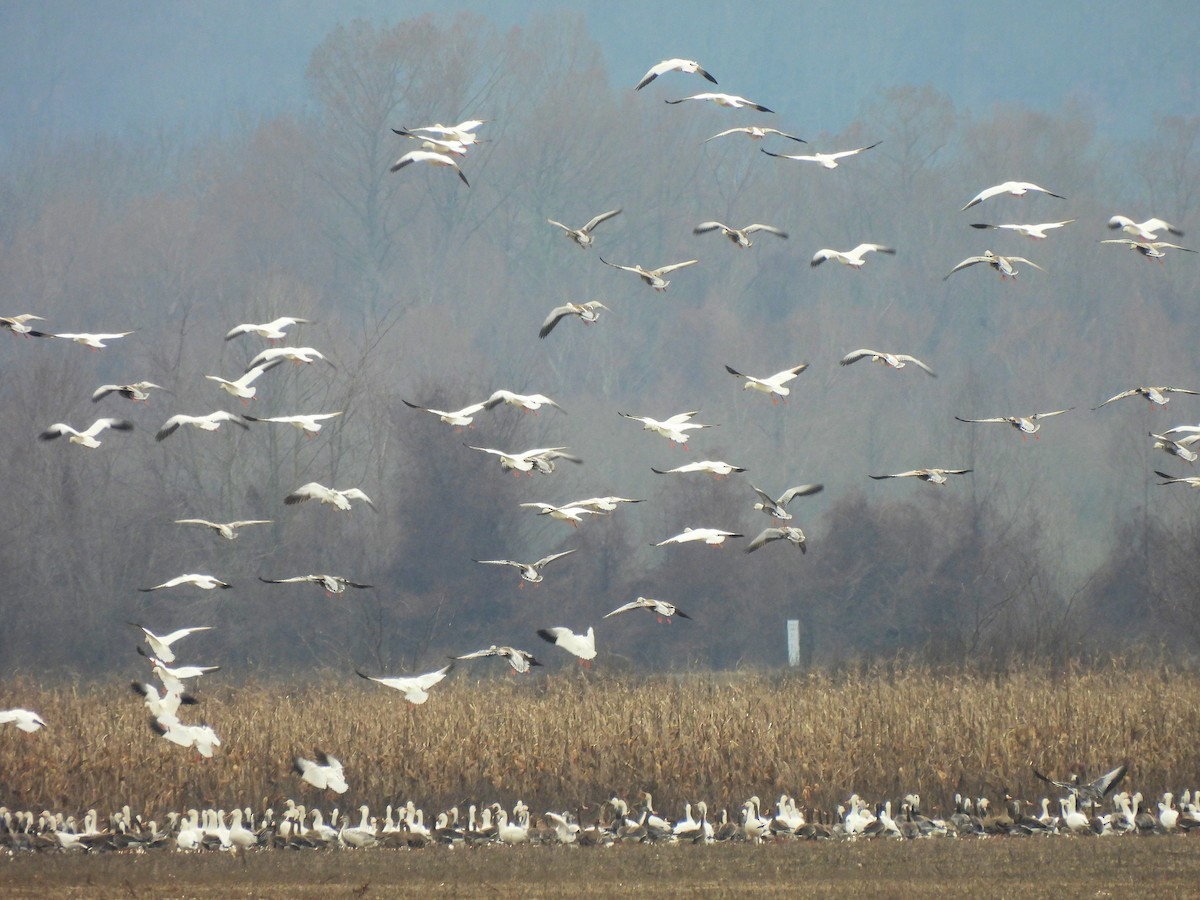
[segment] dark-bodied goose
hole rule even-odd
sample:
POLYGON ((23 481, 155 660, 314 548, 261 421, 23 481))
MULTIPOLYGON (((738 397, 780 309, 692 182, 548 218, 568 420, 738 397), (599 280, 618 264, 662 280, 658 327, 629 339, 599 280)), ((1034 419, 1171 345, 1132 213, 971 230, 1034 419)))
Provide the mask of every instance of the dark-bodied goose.
POLYGON ((751 553, 771 542, 779 540, 785 540, 798 548, 802 554, 807 552, 806 537, 800 528, 792 526, 765 528, 744 548, 744 552, 751 553))
POLYGON ((915 477, 925 482, 937 485, 943 485, 947 483, 949 475, 960 475, 970 473, 972 469, 922 468, 893 474, 877 475, 869 475, 870 478, 877 480, 896 478, 915 477))
POLYGON ((1054 411, 1033 414, 1026 416, 1007 416, 973 419, 955 416, 956 420, 966 423, 985 423, 1008 424, 1021 432, 1023 436, 1034 435, 1041 429, 1040 420, 1046 418, 1063 414, 1073 409, 1073 407, 1054 411))
POLYGON ((275 584, 296 583, 310 583, 322 586, 328 596, 343 593, 348 587, 360 589, 372 588, 373 585, 355 582, 345 577, 325 574, 312 574, 303 576, 297 576, 280 579, 270 579, 259 576, 259 580, 265 583, 275 584))
POLYGON ((543 665, 528 651, 517 649, 510 646, 502 646, 492 645, 485 649, 453 657, 456 660, 467 660, 480 658, 499 657, 507 660, 515 674, 524 674, 529 672, 531 667, 543 665))
POLYGON ((639 609, 645 609, 655 614, 658 622, 669 622, 674 615, 684 619, 691 619, 692 617, 670 602, 640 596, 635 599, 624 604, 606 614, 601 618, 609 618, 627 612, 639 609))
POLYGON ((554 308, 547 316, 539 330, 539 338, 545 338, 553 330, 560 320, 570 315, 578 317, 586 326, 598 322, 600 309, 608 309, 601 301, 590 301, 580 304, 570 302, 554 308))
POLYGON ((846 366, 865 358, 881 363, 887 367, 897 369, 903 368, 907 362, 911 362, 927 374, 933 377, 937 377, 935 373, 930 366, 913 356, 905 354, 894 354, 890 352, 862 348, 850 352, 839 361, 839 365, 846 366))
POLYGON ((757 223, 747 225, 739 229, 729 226, 717 221, 708 221, 698 224, 693 230, 693 234, 699 235, 719 230, 735 245, 742 248, 748 248, 753 245, 748 235, 759 232, 763 232, 773 234, 783 239, 788 239, 788 233, 774 226, 757 223))
POLYGON ((981 263, 986 263, 999 273, 1003 280, 1017 277, 1018 271, 1013 267, 1012 262, 1019 262, 1044 272, 1043 268, 1024 257, 1016 256, 1000 256, 989 250, 985 250, 984 255, 969 257, 958 263, 943 279, 945 281, 953 274, 965 268, 981 263))
POLYGON ((548 555, 530 563, 508 560, 473 560, 480 564, 509 566, 518 569, 522 582, 522 587, 525 582, 536 584, 541 582, 544 577, 541 573, 541 569, 556 560, 575 552, 577 548, 573 548, 568 550, 548 555))
POLYGON ((753 508, 780 520, 787 521, 792 519, 792 515, 786 511, 785 507, 797 496, 812 496, 824 490, 824 484, 802 484, 790 488, 774 499, 755 485, 750 485, 759 498, 753 508))

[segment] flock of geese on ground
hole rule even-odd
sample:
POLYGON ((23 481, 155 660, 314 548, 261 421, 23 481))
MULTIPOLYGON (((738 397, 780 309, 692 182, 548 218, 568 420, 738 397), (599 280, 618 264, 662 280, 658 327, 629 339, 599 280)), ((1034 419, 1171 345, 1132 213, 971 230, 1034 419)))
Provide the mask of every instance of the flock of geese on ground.
MULTIPOLYGON (((354 840, 386 841, 389 833, 412 835, 422 827, 420 817, 394 820, 390 812, 379 829, 370 826, 365 810, 359 826, 306 821, 303 812, 291 808, 283 817, 253 823, 235 809, 230 826, 221 813, 178 820, 167 830, 180 847, 190 833, 199 847, 216 839, 256 845, 269 833, 269 841, 354 844, 354 840)), ((175 665, 174 643, 212 626, 182 628, 163 635, 136 623, 150 648, 149 664, 162 689, 148 683, 133 684, 152 715, 152 728, 167 740, 211 757, 221 740, 209 725, 183 723, 180 708, 194 704, 185 684, 220 667, 175 665)), ((270 342, 236 378, 205 375, 219 390, 248 404, 256 395, 260 379, 282 364, 335 366, 316 347, 278 346, 294 327, 314 324, 297 316, 281 316, 269 322, 239 324, 227 331, 226 341, 252 335, 270 342)), ((613 802, 607 824, 583 826, 564 815, 542 817, 552 833, 582 841, 589 831, 616 839, 637 835, 719 835, 729 823, 708 824, 702 803, 699 819, 667 824, 653 812, 647 795, 641 814, 632 819, 613 802)), ((456 125, 393 129, 400 136, 420 143, 390 166, 394 173, 416 163, 450 168, 470 187, 458 161, 481 142, 476 132, 486 121, 470 120, 456 125)), ((226 425, 248 430, 251 423, 290 425, 311 439, 344 411, 259 417, 220 409, 203 415, 174 414, 154 434, 162 442, 185 426, 212 432, 226 425)), ((388 677, 357 674, 402 693, 411 704, 423 703, 458 661, 498 656, 518 674, 540 664, 529 650, 494 645, 453 656, 448 665, 423 674, 388 677)), ((821 483, 795 485, 774 497, 753 484, 754 508, 772 521, 745 545, 747 554, 779 540, 806 552, 806 538, 788 510, 792 500, 822 491, 821 483)), ((879 810, 873 815, 858 801, 828 830, 828 836, 859 833, 850 818, 869 819, 887 833, 916 828, 923 834, 962 832, 961 827, 922 818, 917 802, 905 801, 896 819, 879 810)), ((477 413, 507 405, 531 412, 562 407, 542 393, 521 394, 503 389, 455 411, 403 401, 457 429, 470 427, 477 413)), ((1193 251, 1159 239, 1161 232, 1180 237, 1182 230, 1156 217, 1139 223, 1118 214, 1107 225, 1130 236, 1102 242, 1124 245, 1160 262, 1168 250, 1193 251)), ((504 472, 551 475, 560 462, 582 463, 565 445, 512 451, 468 444, 469 449, 496 458, 504 472)), ((640 499, 605 495, 560 503, 528 502, 520 506, 575 526, 640 499)), ((660 417, 620 411, 619 415, 685 449, 695 434, 714 425, 697 421, 698 409, 660 417)), ((98 351, 133 333, 54 333, 33 328, 43 317, 27 313, 0 318, 0 326, 17 336, 72 341, 98 351)), ((63 421, 50 424, 39 436, 97 450, 108 431, 127 432, 135 427, 128 419, 103 416, 81 430, 63 421)), ((348 512, 357 503, 376 508, 360 487, 333 488, 311 481, 282 498, 290 506, 311 501, 348 512)), ((772 374, 753 375, 725 366, 747 389, 784 402, 807 365, 802 363, 772 374)), ((7 840, 35 845, 37 834, 79 834, 81 844, 95 838, 96 817, 80 832, 42 818, 42 822, 5 818, 7 840)), ((538 637, 589 664, 596 655, 595 631, 555 626, 537 630, 538 637)), ((696 235, 720 233, 740 249, 748 249, 760 233, 786 240, 786 231, 762 222, 735 227, 710 219, 695 226, 696 235)), ((1197 459, 1200 425, 1181 425, 1151 434, 1156 448, 1191 463, 1197 459)), ((858 270, 874 255, 893 255, 895 248, 865 241, 848 250, 819 248, 810 260, 814 268, 830 260, 858 270)), ((935 378, 932 366, 907 353, 861 348, 850 351, 839 362, 845 367, 865 359, 897 371, 909 364, 935 378)), ((696 258, 654 267, 613 263, 600 256, 603 264, 635 275, 655 291, 667 291, 670 275, 699 263, 696 258)), ((569 316, 592 326, 607 307, 599 300, 561 305, 550 311, 538 333, 544 339, 569 316)), ((1040 270, 1042 266, 1024 257, 987 251, 960 261, 946 276, 985 263, 1006 279, 1017 277, 1016 263, 1040 270)), ((575 552, 576 547, 531 561, 481 558, 479 564, 516 569, 523 583, 539 583, 546 567, 575 552)), ((982 190, 962 208, 964 212, 998 196, 1062 196, 1031 182, 1008 181, 982 190)), ((145 405, 162 386, 150 381, 100 385, 91 396, 96 403, 114 396, 145 405)), ((658 547, 698 542, 718 546, 741 533, 708 526, 690 526, 653 544, 658 547)), ((1070 408, 1030 414, 956 419, 964 422, 1007 424, 1035 438, 1044 420, 1070 412, 1070 408)), ((313 574, 260 580, 272 584, 314 583, 332 595, 371 586, 342 576, 313 574)), ((147 592, 189 587, 202 590, 229 589, 229 583, 209 574, 189 572, 140 589, 147 592)), ((879 145, 874 144, 843 151, 796 156, 762 150, 770 156, 834 169, 879 145)), ((581 249, 594 247, 596 229, 622 212, 613 208, 576 227, 548 220, 581 249)), ((603 619, 644 608, 662 621, 690 617, 669 601, 639 597, 608 612, 603 619)), ((720 478, 746 469, 722 460, 702 460, 653 471, 663 475, 707 474, 720 478)), ((516 828, 529 839, 546 829, 530 823, 526 809, 509 816, 496 807, 491 823, 501 841, 516 828)), ((176 523, 206 528, 224 540, 236 539, 241 529, 273 521, 252 517, 223 523, 193 516, 176 523)), ((874 479, 916 478, 940 486, 970 468, 925 467, 869 476, 874 479)), ((637 91, 670 71, 698 75, 716 84, 715 78, 693 61, 671 58, 651 68, 636 87, 637 91)), ((762 818, 755 803, 744 806, 743 837, 760 837, 778 831, 783 802, 775 819, 762 818)), ((998 229, 1041 240, 1075 219, 1037 224, 972 224, 977 229, 998 229)), ((1200 392, 1170 385, 1123 390, 1095 408, 1135 395, 1162 406, 1172 393, 1196 394, 1200 392)), ((337 760, 326 755, 321 762, 297 761, 297 773, 307 781, 326 776, 325 790, 344 786, 339 763, 337 778, 320 773, 337 760)), ((773 137, 803 143, 803 139, 763 125, 728 128, 706 140, 741 134, 755 141, 773 137)), ((771 109, 732 94, 701 93, 669 102, 708 101, 727 108, 771 109)), ((16 708, 0 712, 0 721, 32 733, 47 724, 34 712, 16 708)), ((489 831, 485 821, 462 824, 445 813, 433 830, 460 831, 460 838, 489 831)), ((103 840, 130 839, 138 824, 125 816, 111 822, 103 840)), ((1053 825, 1043 805, 1044 821, 1029 829, 1057 830, 1075 813, 1064 806, 1053 825)), ((1194 806, 1185 803, 1176 822, 1181 829, 1195 823, 1194 806)), ((1200 487, 1200 477, 1175 477, 1159 473, 1167 483, 1200 487)), ((1121 811, 1111 812, 1109 830, 1124 830, 1121 811)), ((1142 815, 1133 804, 1130 823, 1142 815)), ((152 828, 148 844, 160 839, 152 828)))

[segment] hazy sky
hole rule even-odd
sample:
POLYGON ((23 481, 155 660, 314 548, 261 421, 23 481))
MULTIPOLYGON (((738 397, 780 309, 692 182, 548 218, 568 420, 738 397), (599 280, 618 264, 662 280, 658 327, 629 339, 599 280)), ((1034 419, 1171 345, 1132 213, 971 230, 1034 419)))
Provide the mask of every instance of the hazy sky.
MULTIPOLYGON (((949 94, 959 108, 981 116, 996 104, 1015 103, 1051 111, 1070 98, 1089 107, 1102 130, 1125 139, 1149 130, 1161 115, 1200 113, 1200 18, 1188 0, 1129 4, 1088 0, 971 2, 830 0, 741 4, 691 2, 503 0, 488 2, 405 0, 170 0, 161 3, 136 0, 40 0, 0 4, 0 139, 8 146, 22 135, 64 137, 109 133, 140 135, 160 128, 206 130, 235 128, 240 120, 299 107, 305 102, 305 69, 311 51, 335 24, 360 17, 388 24, 429 12, 483 11, 503 28, 524 23, 533 15, 562 8, 583 11, 616 84, 632 86, 652 63, 672 55, 698 59, 721 83, 720 88, 774 107, 786 129, 806 134, 840 131, 876 91, 897 85, 929 83, 949 94)), ((679 80, 656 89, 663 95, 700 88, 679 80)))

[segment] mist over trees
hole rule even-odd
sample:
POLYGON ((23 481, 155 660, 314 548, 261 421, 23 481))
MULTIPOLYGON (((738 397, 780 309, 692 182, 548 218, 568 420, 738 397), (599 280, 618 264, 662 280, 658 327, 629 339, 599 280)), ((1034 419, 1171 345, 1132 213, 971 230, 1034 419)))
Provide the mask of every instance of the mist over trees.
MULTIPOLYGON (((663 104, 702 89, 682 75, 664 76, 641 92, 610 90, 605 55, 576 15, 560 12, 505 31, 478 15, 339 25, 314 51, 307 72, 311 110, 262 119, 233 134, 42 144, 11 152, 0 178, 0 281, 5 315, 34 312, 47 332, 137 330, 95 354, 68 341, 5 337, 0 342, 0 441, 8 475, 0 519, 7 540, 0 605, 0 670, 99 672, 131 667, 132 620, 158 630, 214 624, 194 654, 263 675, 279 667, 414 668, 493 643, 532 648, 551 665, 565 664, 533 634, 546 625, 597 626, 600 651, 649 669, 782 663, 784 619, 800 618, 808 663, 919 652, 940 661, 1118 652, 1160 642, 1191 657, 1199 639, 1197 496, 1181 485, 1159 487, 1153 469, 1190 475, 1190 465, 1151 449, 1148 432, 1200 421, 1200 399, 1180 395, 1163 411, 1135 397, 1091 410, 1114 393, 1143 384, 1200 388, 1196 359, 1200 258, 1178 252, 1159 263, 1100 241, 1110 215, 1157 216, 1200 231, 1200 117, 1162 117, 1155 132, 1125 146, 1096 138, 1095 111, 1076 101, 1055 110, 957 108, 934 84, 897 85, 876 96, 842 134, 809 133, 804 122, 770 122, 809 141, 764 144, 780 154, 880 145, 831 171, 759 153, 760 143, 716 132, 765 119, 695 103, 663 104), (690 525, 755 534, 774 522, 754 509, 751 483, 774 495, 802 481, 827 488, 788 507, 809 538, 806 555, 781 541, 746 555, 742 545, 648 547, 690 525), (223 341, 230 327, 282 315, 311 319, 287 343, 319 348, 335 365, 281 366, 265 374, 247 408, 202 376, 236 377, 265 343, 254 335, 223 341), (480 117, 484 142, 459 161, 472 186, 434 167, 387 168, 413 145, 391 129, 480 117), (262 416, 345 411, 314 438, 268 423, 152 439, 168 415, 223 409, 262 416), (455 410, 501 389, 549 394, 567 411, 486 410, 462 433, 401 402, 455 410), (518 479, 463 443, 508 450, 566 445, 585 462, 518 479), (645 500, 573 528, 518 506, 608 494, 645 500), (380 511, 283 505, 284 496, 307 481, 366 490, 380 511), (97 451, 36 439, 54 421, 84 427, 99 415, 131 418, 133 433, 107 432, 97 451), (682 451, 616 413, 667 416, 688 409, 710 424, 682 451), (602 614, 640 594, 674 602, 695 619, 666 626, 634 613, 599 625, 602 614), (790 239, 758 235, 748 251, 691 228, 707 220, 778 225, 790 239), (912 353, 940 376, 837 362, 858 346, 912 353), (543 341, 536 332, 552 306, 597 298, 611 309, 593 327, 565 320, 543 341), (777 407, 723 369, 765 374, 809 362, 777 407), (818 248, 848 249, 866 240, 897 248, 857 270, 808 263, 818 248), (1069 199, 1004 197, 958 212, 980 188, 1011 178, 1034 181, 1069 199), (317 587, 261 584, 260 580, 326 571, 376 586, 327 599, 317 587), (989 249, 1034 260, 1010 283, 980 265, 942 280, 960 259, 989 249), (675 274, 665 295, 598 261, 628 265, 701 260, 675 274), (1070 408, 1027 441, 1010 428, 954 420, 1070 408), (172 521, 183 517, 273 519, 230 543, 172 521), (474 559, 529 560, 574 547, 536 586, 474 559), (138 592, 183 572, 207 572, 234 584, 231 591, 138 592), (145 403, 89 398, 97 386, 148 379, 168 388, 145 403), (928 466, 973 468, 947 487, 866 477, 928 466), (695 459, 725 459, 749 470, 723 479, 651 473, 695 459), (576 224, 620 206, 583 252, 545 220, 576 224), (969 223, 1077 221, 1040 242, 969 223)), ((716 72, 722 88, 737 93, 737 72, 716 72)))

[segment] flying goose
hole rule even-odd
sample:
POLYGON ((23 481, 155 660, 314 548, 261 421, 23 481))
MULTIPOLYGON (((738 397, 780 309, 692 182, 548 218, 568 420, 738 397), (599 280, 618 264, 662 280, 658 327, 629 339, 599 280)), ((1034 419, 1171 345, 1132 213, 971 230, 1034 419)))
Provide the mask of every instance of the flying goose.
POLYGON ((691 422, 691 418, 698 414, 699 410, 676 414, 665 420, 659 420, 646 416, 641 416, 618 412, 619 416, 643 423, 643 430, 651 430, 668 439, 672 446, 678 444, 686 450, 688 438, 687 431, 718 426, 691 422))
POLYGON ((500 657, 507 660, 515 674, 525 674, 534 666, 543 665, 528 651, 517 649, 510 646, 502 646, 492 645, 485 649, 458 656, 451 657, 456 660, 465 660, 492 657, 500 657))
POLYGON ((879 480, 893 478, 916 477, 928 483, 939 485, 945 485, 948 480, 946 476, 971 473, 971 469, 923 468, 894 474, 876 475, 870 475, 871 479, 879 480))
POLYGON ((26 323, 30 321, 45 321, 43 317, 32 314, 22 314, 10 317, 0 316, 0 328, 8 330, 15 335, 19 334, 25 337, 55 337, 55 335, 35 330, 26 323))
POLYGON ((972 228, 980 229, 1011 230, 1021 235, 1040 240, 1047 237, 1045 231, 1063 227, 1076 221, 1072 219, 1058 222, 1037 224, 1001 224, 997 225, 982 223, 971 223, 972 228))
POLYGON ((129 622, 130 625, 142 631, 146 641, 156 657, 166 663, 175 662, 175 655, 170 646, 177 641, 192 634, 208 630, 212 630, 212 626, 203 626, 182 628, 165 635, 157 635, 139 623, 129 622))
POLYGON ((990 423, 1007 424, 1013 427, 1025 435, 1035 434, 1041 429, 1040 419, 1060 415, 1073 409, 1073 407, 1055 411, 1033 414, 1026 416, 1006 416, 976 419, 971 419, 955 416, 956 420, 967 423, 990 423))
POLYGON ((704 460, 685 464, 668 470, 663 470, 651 467, 651 470, 657 474, 669 474, 698 472, 712 475, 718 478, 724 477, 732 473, 740 473, 745 472, 746 468, 735 466, 724 461, 704 460))
POLYGON ((287 335, 284 329, 294 325, 313 324, 311 320, 298 317, 283 316, 266 323, 258 324, 247 323, 238 325, 233 328, 225 335, 224 340, 229 341, 243 334, 254 333, 261 337, 273 341, 286 339, 287 335))
POLYGON ((97 350, 107 347, 106 341, 115 340, 133 334, 133 331, 119 333, 56 333, 53 337, 70 340, 88 347, 93 350, 97 350))
POLYGON ((1067 791, 1071 797, 1084 804, 1093 806, 1102 803, 1107 796, 1127 772, 1127 765, 1121 765, 1091 782, 1087 783, 1082 783, 1077 775, 1073 775, 1070 780, 1066 782, 1056 781, 1045 776, 1035 768, 1031 767, 1035 777, 1045 782, 1067 791))
POLYGON ((545 319, 539 331, 539 338, 544 338, 553 330, 560 320, 569 315, 575 315, 585 324, 592 324, 599 320, 599 310, 609 308, 599 301, 590 301, 580 304, 570 302, 554 308, 545 319))
POLYGON ((142 381, 129 384, 119 385, 110 384, 102 385, 94 391, 91 398, 93 402, 97 402, 104 397, 112 393, 117 393, 130 400, 135 401, 148 402, 149 396, 148 391, 154 389, 166 390, 157 384, 147 381, 142 381))
POLYGON ((180 722, 155 718, 151 720, 150 726, 155 732, 169 741, 185 748, 194 748, 203 758, 212 758, 215 747, 221 746, 221 741, 212 728, 207 725, 185 725, 180 722))
POLYGON ((289 360, 298 365, 303 364, 310 364, 319 359, 334 368, 337 367, 315 348, 286 346, 284 347, 271 347, 263 350, 250 360, 246 370, 248 372, 252 369, 277 360, 289 360))
POLYGON ((761 231, 773 234, 783 239, 788 239, 788 233, 774 226, 756 223, 745 226, 740 229, 734 228, 717 221, 707 221, 699 224, 693 229, 693 234, 697 235, 719 230, 737 246, 743 248, 748 248, 752 246, 752 242, 747 235, 761 231))
POLYGON ((21 708, 15 708, 6 710, 0 710, 0 725, 7 724, 14 724, 18 728, 30 734, 47 725, 36 712, 21 708))
POLYGON ((321 503, 331 505, 340 510, 347 511, 351 509, 350 500, 361 500, 377 512, 372 501, 361 489, 355 488, 340 490, 326 487, 316 482, 311 482, 301 486, 286 496, 284 501, 286 505, 293 505, 316 499, 321 503))
POLYGON ((727 129, 708 138, 703 142, 708 142, 717 138, 738 133, 746 134, 752 140, 760 140, 770 135, 774 135, 801 143, 808 143, 803 139, 771 127, 761 126, 744 126, 727 129))
POLYGON ((1161 484, 1168 484, 1181 483, 1193 488, 1200 488, 1200 476, 1175 477, 1157 470, 1155 470, 1155 474, 1159 477, 1165 479, 1161 484))
POLYGON ((674 100, 665 100, 667 104, 678 104, 691 100, 710 101, 725 108, 738 109, 749 107, 761 112, 774 113, 773 110, 755 102, 739 96, 722 93, 705 92, 674 100))
POLYGON ((349 789, 344 777, 344 769, 342 763, 334 757, 318 749, 315 761, 298 756, 293 759, 293 771, 300 776, 301 780, 321 790, 329 790, 341 795, 349 789))
POLYGON ((859 270, 866 263, 866 254, 873 252, 895 255, 895 249, 883 245, 872 243, 861 243, 850 250, 844 252, 826 248, 822 248, 815 253, 810 262, 810 267, 817 267, 827 260, 833 260, 859 270))
POLYGON ((581 465, 583 459, 566 452, 567 447, 537 448, 521 452, 508 453, 500 450, 463 444, 468 448, 494 455, 500 458, 502 469, 513 471, 514 477, 523 472, 533 475, 534 470, 543 474, 551 474, 554 469, 554 459, 564 459, 581 465))
POLYGON ((428 690, 443 680, 454 667, 454 662, 452 661, 440 669, 426 673, 412 676, 378 677, 369 676, 358 670, 355 672, 362 678, 376 682, 403 693, 406 700, 410 703, 416 705, 423 704, 428 698, 428 690))
POLYGON ((557 220, 547 219, 548 223, 556 226, 563 230, 568 238, 584 249, 590 248, 594 242, 594 238, 591 233, 593 229, 603 222, 621 213, 621 207, 601 213, 594 217, 578 229, 573 229, 557 220))
POLYGON ((333 413, 321 414, 302 414, 286 416, 266 417, 257 417, 249 415, 243 417, 249 421, 284 424, 293 426, 302 432, 308 437, 312 437, 321 431, 324 421, 343 415, 342 410, 333 413))
POLYGON ((424 407, 410 402, 401 398, 403 403, 408 407, 436 415, 443 422, 453 426, 457 429, 472 428, 474 415, 487 407, 486 403, 475 403, 456 411, 445 411, 424 407))
POLYGON ((1200 433, 1191 435, 1185 438, 1175 440, 1165 435, 1150 432, 1149 436, 1155 439, 1152 449, 1160 449, 1169 454, 1174 455, 1193 464, 1200 456, 1197 452, 1191 449, 1191 445, 1200 440, 1200 433))
POLYGON ((156 433, 155 437, 157 441, 161 441, 173 434, 183 425, 190 425, 205 431, 216 431, 223 422, 229 422, 248 431, 249 427, 242 416, 223 410, 218 410, 204 416, 193 416, 181 414, 170 417, 156 433))
POLYGON ((743 390, 752 389, 765 393, 771 396, 773 404, 777 404, 780 398, 786 398, 792 390, 784 385, 794 379, 808 368, 808 364, 802 363, 795 367, 790 368, 766 377, 760 378, 744 374, 725 364, 726 371, 732 375, 745 380, 743 390))
POLYGON ((87 429, 81 432, 64 423, 54 423, 39 434, 39 439, 45 441, 53 440, 63 436, 68 436, 69 442, 90 449, 98 448, 102 443, 96 437, 106 429, 118 431, 131 431, 134 427, 133 423, 126 420, 111 418, 101 418, 92 423, 87 429))
POLYGON ((1122 215, 1114 215, 1108 222, 1108 228, 1115 230, 1121 230, 1143 241, 1152 242, 1157 240, 1158 236, 1157 232, 1164 230, 1178 237, 1184 236, 1184 232, 1167 222, 1159 218, 1152 218, 1140 223, 1136 223, 1131 219, 1122 215))
POLYGON ((396 133, 419 132, 425 132, 451 138, 467 145, 482 143, 477 139, 476 132, 481 125, 486 124, 487 120, 467 120, 453 126, 445 126, 437 123, 431 126, 423 126, 399 130, 393 129, 396 133))
POLYGON ((714 84, 718 83, 712 75, 702 68, 697 61, 677 58, 673 58, 659 62, 650 68, 635 87, 635 91, 640 90, 661 75, 672 71, 676 71, 687 74, 697 74, 714 84))
POLYGON ((929 365, 912 356, 905 354, 895 354, 885 351, 881 351, 862 348, 850 352, 839 361, 839 365, 846 366, 865 358, 869 358, 873 362, 878 362, 888 367, 895 369, 903 368, 908 361, 912 363, 932 377, 938 377, 929 365))
POLYGON ((312 574, 304 576, 298 576, 280 579, 270 579, 259 576, 259 580, 265 583, 277 584, 292 583, 309 583, 321 585, 328 596, 342 593, 349 587, 361 589, 372 588, 373 585, 358 583, 344 577, 324 574, 312 574))
POLYGON ((484 407, 490 410, 502 403, 519 407, 527 411, 536 413, 544 405, 550 406, 565 414, 565 410, 550 398, 542 394, 519 394, 503 389, 498 389, 483 403, 484 407))
POLYGON ((1044 193, 1059 199, 1065 198, 1035 184, 1027 182, 1009 181, 984 189, 959 211, 964 211, 988 199, 1005 193, 1019 197, 1023 196, 1030 191, 1044 193))
POLYGON ((211 375, 204 375, 206 379, 216 382, 220 389, 242 400, 245 405, 255 396, 257 389, 253 384, 263 373, 281 363, 283 359, 275 359, 267 363, 250 368, 242 376, 235 380, 227 380, 219 376, 211 375))
POLYGON ((1136 251, 1148 259, 1156 259, 1161 261, 1166 255, 1163 251, 1167 249, 1172 249, 1193 253, 1197 251, 1164 241, 1143 242, 1131 239, 1124 238, 1103 240, 1098 243, 1105 244, 1123 244, 1136 251))
POLYGON ((274 520, 241 520, 225 523, 216 523, 203 519, 193 518, 174 520, 176 524, 195 525, 209 528, 222 538, 228 540, 235 540, 238 536, 238 529, 248 526, 262 524, 272 524, 274 520))
POLYGON ((1045 271, 1042 267, 1023 257, 1017 256, 1002 256, 995 254, 990 250, 985 250, 984 255, 969 257, 958 263, 943 279, 945 281, 953 274, 967 267, 980 263, 986 263, 998 272, 1003 281, 1010 277, 1015 279, 1018 273, 1012 265, 1013 261, 1026 264, 1040 271, 1045 271))
POLYGON ((540 570, 553 561, 575 552, 577 548, 573 548, 568 550, 543 557, 531 563, 508 560, 473 560, 481 564, 510 566, 518 569, 522 580, 522 587, 524 582, 536 584, 544 580, 540 570))
POLYGON ((161 695, 153 684, 136 682, 131 682, 131 690, 143 697, 145 706, 156 719, 178 721, 177 713, 180 705, 197 705, 199 701, 194 697, 181 691, 164 688, 161 695))
POLYGON ((654 613, 660 623, 665 621, 669 623, 672 617, 676 615, 684 619, 692 619, 689 615, 670 602, 640 596, 635 599, 624 604, 606 614, 601 618, 609 618, 620 614, 638 609, 646 609, 654 613))
POLYGON ((559 626, 537 630, 537 635, 544 640, 557 646, 578 657, 582 663, 587 662, 590 668, 590 660, 596 657, 594 629, 591 625, 584 634, 576 634, 568 628, 559 626))
POLYGON ((413 163, 426 163, 431 165, 448 167, 454 169, 463 183, 469 187, 469 182, 453 158, 447 154, 425 149, 417 149, 409 152, 400 157, 388 170, 393 173, 413 163))
POLYGON ((682 533, 653 544, 652 546, 660 547, 669 544, 681 544, 691 542, 702 541, 710 545, 721 546, 727 538, 733 537, 737 538, 744 537, 743 534, 731 532, 713 528, 698 528, 686 527, 682 533))
POLYGON ((570 523, 573 527, 577 527, 584 515, 604 515, 601 511, 585 507, 564 505, 558 506, 543 502, 523 502, 518 505, 523 508, 539 509, 538 515, 548 515, 553 518, 570 523))
POLYGON ((176 692, 182 692, 183 686, 182 682, 219 670, 222 666, 181 666, 173 668, 168 667, 158 658, 147 655, 140 645, 136 648, 139 655, 147 658, 153 672, 160 680, 166 689, 176 692))
POLYGON ((462 157, 466 155, 468 148, 467 144, 453 137, 439 138, 402 129, 392 129, 393 132, 400 136, 421 141, 420 149, 426 151, 448 155, 462 157))
POLYGON ((775 518, 786 521, 792 519, 792 515, 787 512, 785 508, 796 496, 812 496, 824 490, 824 484, 803 484, 789 488, 777 498, 773 499, 758 487, 750 485, 759 498, 759 502, 754 503, 754 509, 761 511, 775 518))
POLYGON ((676 270, 696 264, 699 260, 693 259, 648 270, 640 265, 626 266, 610 263, 600 257, 601 262, 611 267, 636 274, 648 285, 660 292, 665 292, 671 281, 662 278, 662 276, 676 270))
POLYGON ((789 526, 765 528, 744 548, 744 552, 751 553, 773 541, 780 540, 785 540, 796 546, 802 553, 806 553, 806 538, 801 528, 789 526))
POLYGON ((763 153, 773 157, 805 162, 814 162, 828 169, 834 169, 838 167, 838 160, 853 156, 878 146, 881 142, 877 142, 870 145, 850 150, 830 153, 816 153, 809 155, 793 155, 774 153, 764 148, 760 148, 763 153))
POLYGON ((190 585, 205 590, 212 590, 217 588, 228 589, 232 586, 208 574, 184 574, 149 588, 138 588, 142 592, 149 592, 176 587, 182 585, 190 585))
POLYGON ((1142 386, 1123 391, 1111 397, 1092 410, 1096 410, 1109 403, 1135 395, 1143 397, 1152 404, 1160 406, 1166 405, 1169 401, 1168 393, 1176 393, 1196 395, 1200 395, 1200 391, 1168 386, 1142 386))
POLYGON ((645 502, 641 499, 633 499, 614 496, 609 496, 588 498, 581 500, 576 500, 564 505, 582 507, 604 512, 615 511, 620 504, 645 502))

